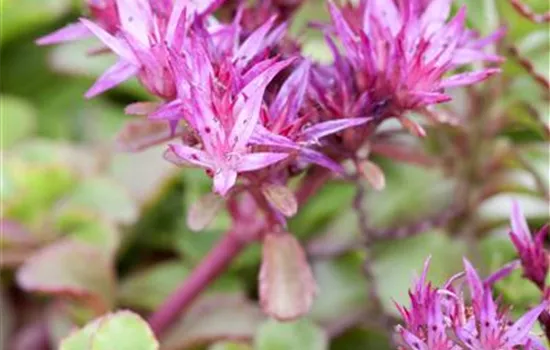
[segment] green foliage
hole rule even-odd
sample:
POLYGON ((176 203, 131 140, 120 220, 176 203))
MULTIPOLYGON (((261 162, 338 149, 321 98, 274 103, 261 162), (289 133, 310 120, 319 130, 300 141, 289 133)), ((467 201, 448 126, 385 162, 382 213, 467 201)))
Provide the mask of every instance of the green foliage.
POLYGON ((85 349, 96 350, 109 350, 113 349, 124 350, 154 350, 159 349, 159 344, 146 322, 137 315, 128 311, 120 311, 116 313, 107 315, 91 322, 62 341, 60 350, 81 350, 85 349))
POLYGON ((328 349, 328 342, 326 334, 320 328, 310 321, 303 319, 303 320, 287 323, 280 323, 273 320, 269 320, 261 326, 256 336, 254 344, 254 348, 258 350, 321 350, 328 349))

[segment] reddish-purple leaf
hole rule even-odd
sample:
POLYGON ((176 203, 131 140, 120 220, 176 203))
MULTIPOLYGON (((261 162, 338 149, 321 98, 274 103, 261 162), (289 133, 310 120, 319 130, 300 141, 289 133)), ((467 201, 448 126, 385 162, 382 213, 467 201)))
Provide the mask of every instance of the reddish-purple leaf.
POLYGON ((188 212, 187 219, 187 224, 190 229, 194 231, 200 231, 207 227, 210 222, 214 219, 216 215, 222 207, 224 202, 222 197, 213 193, 209 193, 204 196, 194 203, 192 205, 188 212))
POLYGON ((298 203, 294 194, 289 188, 283 185, 271 184, 266 184, 262 186, 262 192, 270 204, 285 216, 290 217, 294 216, 297 212, 298 208, 298 203))
POLYGON ((277 320, 286 321, 294 320, 308 313, 317 291, 316 283, 302 247, 293 235, 286 233, 269 234, 264 238, 262 263, 260 273, 260 302, 264 311, 277 320))
POLYGON ((368 160, 364 160, 366 161, 361 162, 359 170, 361 173, 373 188, 379 191, 385 189, 385 177, 383 172, 381 168, 376 164, 368 160))
POLYGON ((71 240, 65 240, 50 245, 31 256, 20 268, 17 272, 17 282, 24 291, 63 295, 86 299, 97 312, 104 312, 112 306, 115 284, 115 278, 112 263, 109 256, 105 254, 97 247, 71 240))

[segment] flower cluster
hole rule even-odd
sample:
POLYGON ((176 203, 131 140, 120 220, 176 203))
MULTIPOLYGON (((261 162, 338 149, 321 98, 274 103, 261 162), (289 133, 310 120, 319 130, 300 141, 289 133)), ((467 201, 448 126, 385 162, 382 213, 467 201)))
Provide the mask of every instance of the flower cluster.
MULTIPOLYGON (((261 285, 262 299, 271 294, 278 271, 289 271, 280 281, 302 276, 293 289, 294 300, 305 300, 299 313, 287 313, 286 300, 263 302, 276 317, 289 319, 307 311, 315 290, 303 251, 293 237, 285 233, 285 216, 292 216, 304 198, 297 199, 287 186, 290 178, 314 167, 345 175, 341 162, 349 158, 357 163, 358 152, 381 122, 390 117, 397 117, 406 128, 421 136, 424 132, 421 126, 407 119, 407 112, 450 100, 447 89, 477 83, 499 71, 495 67, 451 75, 447 74, 474 62, 500 62, 501 58, 484 51, 484 47, 499 39, 502 30, 482 40, 465 27, 465 8, 448 21, 452 0, 365 0, 340 8, 329 1, 332 24, 321 27, 335 60, 325 66, 300 55, 300 45, 287 34, 287 20, 302 1, 265 0, 249 7, 240 1, 206 0, 88 0, 90 16, 38 40, 38 44, 51 44, 94 36, 106 46, 100 51, 118 56, 118 61, 100 77, 85 95, 92 98, 135 76, 156 101, 135 103, 127 107, 126 113, 146 116, 145 124, 164 126, 147 128, 139 136, 147 139, 141 146, 168 142, 164 158, 178 165, 203 168, 213 180, 213 192, 224 197, 233 220, 231 233, 267 239, 261 285), (278 258, 280 251, 287 251, 290 261, 278 258), (243 214, 243 201, 254 213, 243 214), (262 220, 250 219, 258 214, 264 215, 262 220), (272 264, 284 264, 279 270, 272 264), (301 273, 294 273, 295 266, 301 273)), ((446 296, 431 287, 420 286, 414 298, 417 305, 412 312, 402 309, 415 329, 402 333, 407 344, 428 341, 430 350, 450 344, 442 330, 450 311, 458 313, 453 320, 457 334, 464 341, 484 342, 485 331, 469 329, 494 302, 474 310, 476 318, 468 317, 457 302, 446 301, 446 296), (426 321, 437 328, 421 330, 426 321)), ((193 208, 193 227, 201 229, 213 215, 219 196, 211 196, 193 208)), ((500 323, 487 331, 510 335, 512 331, 500 323)), ((523 333, 516 332, 506 343, 523 341, 523 333)), ((488 298, 477 295, 480 305, 488 298)), ((460 298, 450 289, 447 294, 460 298)))
POLYGON ((409 292, 411 304, 409 309, 396 304, 406 326, 398 326, 396 332, 397 342, 404 349, 417 350, 421 349, 440 350, 438 349, 512 350, 520 346, 524 349, 545 349, 544 345, 529 332, 538 318, 544 328, 547 328, 550 301, 545 282, 548 272, 549 253, 544 249, 543 241, 547 233, 547 225, 532 239, 526 221, 517 202, 513 202, 510 237, 517 249, 521 262, 524 277, 531 281, 543 291, 542 303, 529 311, 515 322, 511 321, 505 309, 501 308, 493 298, 491 287, 499 280, 508 275, 521 264, 516 261, 512 262, 482 281, 475 269, 468 261, 464 260, 464 272, 454 276, 440 288, 433 287, 426 279, 430 258, 426 262, 421 276, 415 283, 414 290, 409 292), (466 304, 462 287, 454 288, 454 284, 465 276, 471 302, 466 304))
MULTIPOLYGON (((499 38, 500 32, 488 38, 479 39, 464 27, 464 8, 447 24, 451 0, 419 1, 362 1, 356 6, 347 6, 342 10, 329 3, 333 25, 326 28, 328 44, 333 50, 335 60, 331 66, 315 65, 294 50, 284 50, 280 43, 288 40, 286 18, 301 2, 265 1, 253 7, 233 6, 231 20, 225 24, 212 15, 225 1, 147 0, 88 0, 90 18, 85 18, 39 40, 39 44, 51 44, 95 35, 119 60, 106 71, 85 95, 93 97, 136 75, 148 91, 163 101, 158 107, 145 104, 131 106, 128 110, 149 115, 150 120, 166 120, 171 126, 173 134, 183 122, 189 130, 190 137, 170 145, 166 157, 177 163, 203 167, 214 180, 214 191, 225 196, 241 176, 253 183, 259 181, 285 181, 285 169, 302 169, 311 162, 341 172, 341 167, 320 150, 320 138, 388 116, 404 117, 404 112, 449 100, 444 89, 481 81, 498 70, 490 69, 444 77, 445 73, 467 63, 481 60, 498 62, 501 58, 483 52, 481 48, 499 38), (336 49, 332 36, 336 36, 344 48, 343 54, 336 49)), ((360 145, 365 135, 354 143, 360 145)))
POLYGON ((514 323, 508 315, 493 298, 490 285, 482 280, 471 264, 466 260, 464 261, 465 273, 454 276, 442 288, 435 288, 425 281, 429 263, 429 259, 426 263, 420 279, 416 282, 414 290, 410 292, 411 305, 410 309, 405 308, 398 305, 399 310, 403 317, 406 326, 398 326, 396 331, 397 341, 402 349, 417 350, 457 350, 461 349, 482 350, 512 350, 522 345, 524 349, 545 349, 541 342, 529 332, 539 316, 549 305, 547 300, 529 311, 514 323), (453 287, 454 283, 465 275, 471 301, 466 303, 463 289, 453 287))

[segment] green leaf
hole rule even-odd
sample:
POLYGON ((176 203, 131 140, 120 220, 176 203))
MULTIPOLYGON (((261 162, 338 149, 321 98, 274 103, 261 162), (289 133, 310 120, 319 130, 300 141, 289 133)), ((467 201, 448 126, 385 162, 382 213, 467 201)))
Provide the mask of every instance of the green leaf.
POLYGON ((298 213, 290 222, 290 231, 297 236, 303 238, 317 233, 321 230, 344 211, 349 209, 354 193, 354 186, 347 183, 330 183, 325 186, 302 207, 298 209, 298 213))
POLYGON ((20 220, 31 226, 41 226, 43 220, 54 204, 73 189, 76 183, 76 177, 73 171, 65 166, 53 164, 35 164, 17 159, 10 158, 6 163, 3 170, 2 189, 6 189, 8 193, 3 193, 3 201, 6 205, 5 210, 6 217, 20 220))
POLYGON ((71 0, 50 0, 38 3, 33 0, 23 0, 19 1, 7 0, 1 0, 2 12, 2 33, 1 40, 2 44, 26 32, 28 32, 40 26, 51 22, 58 18, 69 10, 71 5, 71 0))
POLYGON ((207 349, 210 350, 252 350, 252 348, 249 344, 245 343, 229 342, 220 342, 214 344, 207 349))
POLYGON ((370 191, 366 197, 366 209, 369 214, 370 225, 379 228, 399 225, 417 220, 436 213, 447 206, 451 195, 452 186, 450 181, 446 180, 441 172, 412 165, 384 162, 382 167, 386 178, 386 188, 382 191, 370 191))
POLYGON ((365 308, 368 304, 367 285, 362 270, 363 258, 355 254, 349 254, 345 256, 330 260, 323 260, 314 262, 313 267, 314 275, 318 285, 318 295, 314 302, 310 317, 324 325, 349 314, 353 314, 365 308))
MULTIPOLYGON (((186 279, 191 271, 189 266, 179 261, 171 261, 169 262, 161 263, 142 271, 134 272, 122 281, 118 290, 118 302, 123 305, 134 308, 146 310, 154 310, 186 279)), ((233 276, 225 274, 214 282, 212 286, 209 288, 209 292, 236 292, 243 289, 241 283, 233 276)))
POLYGON ((203 297, 193 304, 192 308, 171 328, 161 340, 164 350, 179 350, 206 344, 219 340, 234 339, 252 339, 260 323, 264 320, 264 316, 256 304, 248 301, 240 294, 214 294, 203 297))
POLYGON ((411 286, 413 277, 420 275, 424 261, 431 255, 432 257, 428 278, 438 286, 456 273, 462 270, 462 256, 466 254, 466 244, 462 241, 450 238, 441 231, 430 231, 412 237, 395 241, 379 243, 375 245, 374 254, 374 271, 376 278, 378 294, 387 313, 398 314, 393 303, 393 299, 400 304, 408 305, 408 290, 411 286))
POLYGON ((102 250, 93 246, 67 239, 52 244, 40 250, 28 259, 24 263, 17 272, 17 282, 22 289, 31 292, 66 295, 81 298, 89 302, 92 307, 98 312, 108 310, 112 304, 115 286, 115 278, 112 263, 102 250))
POLYGON ((60 350, 82 350, 86 349, 95 350, 154 350, 159 349, 159 345, 148 325, 140 316, 128 311, 119 311, 119 312, 102 317, 91 322, 83 328, 77 331, 68 337, 61 343, 60 350))
POLYGON ((98 213, 105 217, 118 223, 129 224, 135 221, 138 215, 138 209, 136 201, 129 195, 122 186, 110 179, 105 177, 99 177, 88 179, 81 183, 79 185, 68 199, 64 203, 64 207, 86 208, 98 213))
POLYGON ((256 335, 254 349, 259 350, 323 350, 329 348, 328 339, 323 330, 307 319, 303 319, 290 323, 279 323, 273 320, 270 320, 263 324, 256 335))
POLYGON ((120 243, 120 233, 117 227, 111 222, 98 216, 98 215, 88 210, 83 210, 79 208, 74 208, 66 207, 58 214, 56 222, 58 231, 66 234, 78 241, 98 246, 107 254, 114 254, 118 248, 120 243))
POLYGON ((357 328, 348 331, 332 341, 331 348, 341 350, 364 350, 368 349, 385 350, 392 350, 395 348, 390 345, 390 340, 382 333, 378 331, 367 329, 361 329, 357 328))
POLYGON ((17 97, 6 95, 0 95, 1 102, 0 113, 2 126, 1 131, 1 149, 5 149, 17 142, 31 135, 35 131, 37 114, 36 110, 30 103, 23 99, 17 97))

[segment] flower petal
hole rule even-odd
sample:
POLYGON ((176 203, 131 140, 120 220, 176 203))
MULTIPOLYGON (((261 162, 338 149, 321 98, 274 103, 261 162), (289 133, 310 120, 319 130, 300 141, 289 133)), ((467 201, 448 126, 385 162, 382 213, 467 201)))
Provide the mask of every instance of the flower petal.
POLYGON ((170 144, 169 147, 172 152, 180 158, 188 163, 202 167, 213 169, 213 162, 209 155, 203 151, 181 144, 170 144))
POLYGON ((544 310, 548 308, 549 302, 545 301, 538 306, 534 308, 529 311, 518 320, 511 326, 510 326, 506 332, 506 337, 508 337, 508 340, 505 345, 513 346, 518 345, 522 345, 525 343, 525 339, 536 321, 538 317, 544 310))
POLYGON ((231 169, 225 168, 223 169, 217 169, 214 176, 214 181, 213 188, 214 186, 214 191, 224 197, 235 184, 237 177, 237 172, 231 169))
POLYGON ((76 23, 72 23, 60 29, 38 39, 36 42, 39 45, 49 45, 54 44, 81 39, 91 36, 92 34, 88 28, 83 24, 78 22, 76 23))
POLYGON ((460 86, 469 85, 482 81, 495 74, 500 72, 500 69, 485 69, 485 70, 463 73, 452 76, 441 81, 440 87, 445 88, 451 88, 460 86))
POLYGON ((93 22, 87 19, 83 18, 80 21, 97 37, 114 52, 122 58, 137 65, 138 64, 137 60, 131 50, 126 44, 125 42, 115 37, 93 22))
POLYGON ((280 161, 288 157, 287 153, 258 152, 257 152, 253 153, 242 155, 238 161, 235 168, 236 171, 241 172, 252 171, 264 168, 280 161))
POLYGON ((139 70, 135 65, 127 61, 123 60, 119 60, 116 64, 110 67, 107 71, 102 74, 90 89, 86 92, 85 97, 87 98, 91 98, 100 94, 108 90, 125 81, 135 75, 136 75, 139 70))
POLYGON ((511 223, 513 234, 519 238, 519 239, 525 243, 529 243, 532 239, 528 225, 526 219, 520 206, 517 201, 513 201, 512 206, 512 211, 510 219, 511 219, 511 223))
POLYGON ((373 119, 371 118, 347 118, 343 119, 339 119, 318 123, 313 126, 302 131, 301 135, 303 139, 308 140, 317 140, 325 136, 336 133, 347 128, 356 126, 364 124, 373 119))

